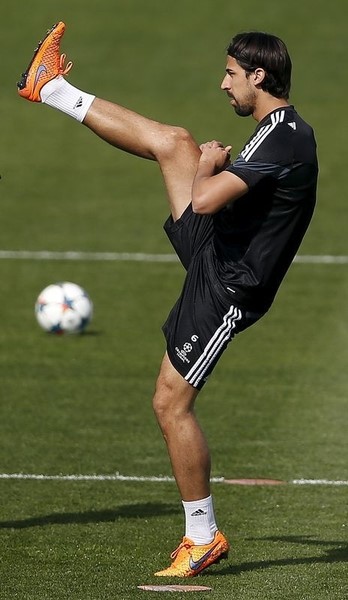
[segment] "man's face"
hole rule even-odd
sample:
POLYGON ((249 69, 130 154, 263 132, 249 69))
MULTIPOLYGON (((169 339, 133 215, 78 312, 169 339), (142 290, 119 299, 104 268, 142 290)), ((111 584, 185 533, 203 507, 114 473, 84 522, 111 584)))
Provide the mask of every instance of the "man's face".
POLYGON ((235 111, 240 116, 248 116, 253 114, 256 104, 256 92, 250 80, 250 77, 247 77, 248 73, 241 67, 233 57, 227 56, 226 74, 221 84, 221 89, 226 92, 235 111))

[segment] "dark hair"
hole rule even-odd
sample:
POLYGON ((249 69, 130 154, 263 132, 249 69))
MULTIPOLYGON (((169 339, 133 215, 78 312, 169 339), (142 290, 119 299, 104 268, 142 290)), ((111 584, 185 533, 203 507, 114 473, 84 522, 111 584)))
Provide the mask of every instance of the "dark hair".
POLYGON ((286 46, 283 41, 274 35, 261 32, 238 33, 232 40, 227 50, 228 55, 235 58, 238 63, 247 73, 251 73, 257 68, 263 68, 266 73, 265 78, 260 87, 275 97, 288 99, 291 85, 291 77, 292 63, 288 52, 286 46))

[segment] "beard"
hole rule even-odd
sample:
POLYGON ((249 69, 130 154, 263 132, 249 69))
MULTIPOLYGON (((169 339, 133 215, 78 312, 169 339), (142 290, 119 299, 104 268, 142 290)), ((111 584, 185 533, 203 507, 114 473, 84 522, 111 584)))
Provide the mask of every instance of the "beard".
POLYGON ((233 103, 234 101, 233 107, 237 115, 243 117, 247 117, 253 114, 255 109, 256 99, 256 94, 251 89, 240 102, 233 96, 232 97, 233 103))
POLYGON ((239 116, 243 117, 247 117, 253 114, 254 108, 255 107, 250 104, 236 104, 236 106, 234 106, 235 113, 239 116))

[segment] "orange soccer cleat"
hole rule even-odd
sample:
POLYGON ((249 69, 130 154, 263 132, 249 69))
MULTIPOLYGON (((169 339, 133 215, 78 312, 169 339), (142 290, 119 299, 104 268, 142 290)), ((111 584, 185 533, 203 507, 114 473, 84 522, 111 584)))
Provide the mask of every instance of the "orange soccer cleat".
POLYGON ((44 85, 59 75, 66 75, 72 67, 71 61, 64 67, 66 55, 60 53, 60 42, 65 30, 65 23, 59 22, 48 31, 46 37, 40 42, 28 67, 17 85, 19 95, 33 102, 41 102, 40 93, 44 85))
POLYGON ((182 542, 176 550, 171 555, 173 562, 169 567, 161 571, 155 573, 156 576, 181 577, 193 577, 212 564, 220 562, 220 560, 228 557, 229 545, 228 541, 221 532, 217 531, 212 542, 206 545, 196 545, 189 538, 184 537, 182 542))

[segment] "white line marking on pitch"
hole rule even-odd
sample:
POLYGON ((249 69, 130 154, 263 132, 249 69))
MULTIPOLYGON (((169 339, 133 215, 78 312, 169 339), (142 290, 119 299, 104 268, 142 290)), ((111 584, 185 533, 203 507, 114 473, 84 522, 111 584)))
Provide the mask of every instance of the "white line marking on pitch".
MULTIPOLYGON (((93 474, 89 475, 77 474, 67 474, 53 475, 37 474, 15 473, 0 473, 0 479, 5 480, 29 480, 52 481, 108 481, 131 482, 153 482, 157 483, 166 482, 174 482, 174 478, 169 476, 133 476, 123 475, 119 473, 111 474, 93 474)), ((295 479, 287 481, 283 481, 259 479, 247 480, 249 479, 227 479, 224 477, 212 477, 210 482, 215 483, 242 485, 246 485, 246 482, 254 482, 253 485, 274 485, 274 482, 301 486, 306 485, 321 486, 348 486, 348 480, 309 479, 295 479)))
MULTIPOLYGON (((57 260, 80 261, 98 261, 135 262, 166 263, 170 262, 177 263, 179 258, 174 254, 155 254, 139 253, 117 252, 93 252, 71 251, 42 251, 0 250, 0 259, 31 260, 57 260)), ((294 263, 305 264, 348 264, 348 256, 330 255, 297 255, 294 259, 294 263)))
POLYGON ((65 252, 45 251, 22 251, 0 250, 0 259, 14 259, 37 260, 57 260, 80 261, 110 261, 121 262, 125 261, 136 262, 178 262, 178 257, 174 254, 157 254, 117 252, 89 252, 69 251, 65 252))
POLYGON ((319 485, 340 486, 348 486, 348 481, 344 480, 337 480, 317 479, 296 479, 291 481, 292 484, 297 485, 319 485))
MULTIPOLYGON (((106 481, 149 482, 175 482, 174 478, 170 476, 126 476, 119 473, 111 474, 99 474, 101 475, 93 474, 89 475, 77 474, 68 474, 52 475, 36 474, 14 473, 0 473, 0 479, 11 480, 45 480, 68 481, 106 481)), ((224 483, 224 477, 215 477, 210 479, 212 483, 224 483)))

